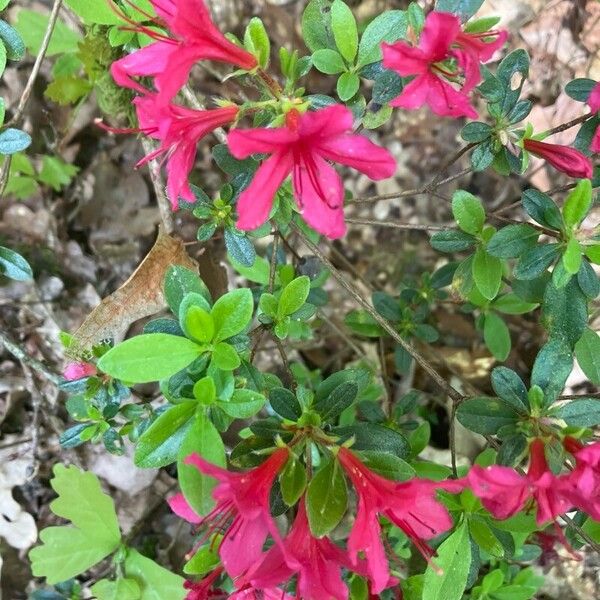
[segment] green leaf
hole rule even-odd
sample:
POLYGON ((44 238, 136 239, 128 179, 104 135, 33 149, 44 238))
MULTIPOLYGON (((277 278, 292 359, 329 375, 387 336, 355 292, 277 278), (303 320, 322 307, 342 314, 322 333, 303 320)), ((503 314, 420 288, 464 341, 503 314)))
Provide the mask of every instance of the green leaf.
POLYGON ((357 66, 360 67, 382 60, 381 42, 391 43, 406 37, 408 23, 405 12, 400 10, 390 10, 382 13, 373 19, 365 29, 360 41, 358 55, 357 66))
POLYGON ((494 130, 488 123, 474 121, 466 124, 461 131, 461 136, 463 140, 472 143, 479 143, 488 139, 492 134, 494 130))
POLYGON ((504 401, 512 406, 518 411, 529 411, 529 405, 527 388, 517 373, 512 370, 502 366, 498 366, 492 371, 491 378, 492 387, 497 395, 504 401))
POLYGON ((556 243, 542 245, 536 246, 529 250, 527 250, 521 255, 519 263, 513 271, 515 278, 522 280, 531 280, 540 277, 557 258, 560 251, 560 246, 556 243))
POLYGON ((159 381, 175 374, 189 365, 203 353, 202 347, 192 341, 180 336, 158 333, 140 335, 120 343, 102 356, 98 363, 99 370, 111 376, 132 383, 143 383, 159 381))
POLYGON ((358 423, 353 425, 341 427, 335 427, 332 431, 344 441, 354 436, 355 442, 353 446, 353 450, 360 450, 373 451, 390 453, 401 458, 407 458, 410 453, 410 446, 407 439, 399 432, 388 427, 375 423, 358 423))
POLYGON ((552 282, 547 285, 542 308, 542 321, 549 334, 550 338, 558 338, 564 340, 572 348, 581 337, 587 325, 588 319, 587 300, 576 281, 572 279, 563 288, 556 288, 552 282))
POLYGON ((467 583, 467 579, 472 558, 467 524, 464 522, 438 547, 435 562, 436 570, 430 564, 425 572, 422 600, 461 600, 467 583))
POLYGON ((545 395, 544 402, 545 406, 549 406, 556 400, 563 390, 566 381, 572 370, 573 364, 573 355, 570 346, 560 339, 550 339, 541 349, 537 356, 532 370, 531 381, 531 386, 536 385, 541 388, 545 395))
POLYGON ((567 403, 561 406, 555 414, 566 422, 568 426, 577 427, 593 427, 600 424, 600 401, 592 398, 582 398, 567 403))
POLYGON ((582 249, 580 244, 576 238, 571 238, 568 243, 562 258, 563 265, 567 273, 573 275, 578 273, 582 263, 582 249))
POLYGON ((5 59, 17 61, 22 59, 25 54, 25 44, 19 32, 5 21, 0 19, 0 40, 4 47, 5 59))
POLYGON ((224 239, 228 255, 232 257, 240 264, 247 267, 251 267, 254 263, 256 258, 256 251, 252 242, 245 234, 232 227, 226 227, 224 231, 224 239))
POLYGON ((65 0, 65 4, 69 6, 86 24, 90 25, 95 24, 106 25, 123 24, 123 20, 113 11, 108 3, 88 0, 65 0))
POLYGON ((43 156, 42 168, 37 179, 42 182, 51 187, 57 192, 70 183, 72 179, 79 171, 78 167, 68 164, 58 157, 48 156, 43 156))
POLYGON ((598 333, 588 328, 587 327, 582 336, 575 346, 575 352, 577 360, 584 373, 590 380, 593 384, 600 385, 600 337, 598 333))
POLYGON ((475 237, 462 231, 456 230, 448 230, 446 231, 440 231, 433 234, 430 240, 432 247, 436 250, 447 253, 464 251, 474 246, 477 241, 475 237))
POLYGON ((499 297, 492 302, 491 306, 493 309, 506 314, 518 315, 528 313, 534 310, 539 305, 536 303, 526 302, 513 293, 508 293, 499 297))
POLYGON ((506 360, 511 350, 511 339, 509 330, 504 320, 494 312, 490 312, 485 315, 484 324, 484 340, 488 348, 497 360, 502 361, 506 360))
POLYGON ((313 64, 317 70, 323 73, 332 75, 344 72, 346 69, 342 56, 335 50, 325 48, 316 51, 312 56, 313 64))
POLYGON ((596 85, 596 81, 588 78, 578 78, 568 83, 565 87, 565 92, 572 98, 580 102, 587 102, 592 91, 596 85))
POLYGON ((13 128, 7 128, 0 133, 0 154, 5 155, 11 155, 24 150, 31 145, 32 140, 29 134, 21 130, 13 128))
POLYGON ((190 455, 195 453, 211 463, 223 468, 226 468, 226 454, 221 435, 210 420, 203 413, 199 412, 194 415, 193 421, 186 434, 177 453, 177 468, 179 484, 186 499, 190 505, 198 515, 203 516, 209 513, 215 503, 212 497, 212 491, 216 483, 214 479, 205 475, 192 465, 184 465, 184 460, 190 455))
POLYGON ((504 557, 504 548, 487 523, 480 519, 473 518, 469 520, 469 531, 473 540, 477 545, 481 549, 492 556, 499 558, 504 557))
POLYGON ((338 461, 334 459, 323 465, 310 482, 307 489, 306 502, 307 514, 310 528, 312 533, 315 537, 320 538, 331 532, 340 522, 346 510, 347 504, 347 485, 338 461))
MULTIPOLYGON (((4 43, 0 42, 0 77, 4 72, 6 67, 7 61, 7 52, 6 47, 4 43)), ((0 125, 4 124, 5 111, 4 100, 2 100, 2 112, 0 120, 0 125)))
POLYGON ((501 260, 489 254, 482 248, 477 248, 472 265, 474 282, 480 292, 486 299, 491 300, 496 297, 500 289, 502 283, 503 265, 501 260))
POLYGON ((169 307, 174 314, 178 316, 181 303, 187 294, 193 292, 200 294, 207 301, 209 305, 213 303, 208 289, 196 272, 179 265, 172 265, 168 269, 165 275, 163 287, 165 298, 169 307))
POLYGON ((222 401, 218 402, 218 406, 227 414, 232 417, 239 419, 247 419, 253 416, 261 410, 265 403, 266 399, 262 394, 248 389, 237 389, 234 393, 231 399, 226 402, 222 401))
POLYGON ((347 62, 353 64, 358 48, 358 31, 356 21, 350 8, 341 0, 334 0, 331 9, 331 21, 332 29, 336 45, 341 54, 347 62))
POLYGON ((184 582, 183 578, 162 567, 155 562, 137 552, 136 550, 128 549, 127 555, 124 566, 127 577, 136 580, 141 589, 141 595, 140 600, 184 600, 187 593, 183 586, 184 582))
POLYGON ((269 402, 274 411, 282 417, 292 421, 299 419, 302 414, 302 408, 296 396, 290 391, 281 387, 274 387, 269 393, 269 402))
POLYGON ((340 99, 345 102, 351 99, 357 92, 360 86, 360 77, 355 73, 345 72, 339 78, 337 84, 337 93, 340 99))
POLYGON ((244 277, 250 281, 262 285, 267 285, 269 281, 270 265, 266 259, 257 256, 252 266, 247 267, 235 260, 235 257, 230 256, 229 259, 234 269, 244 277))
POLYGON ((563 219, 558 207, 551 197, 535 189, 531 188, 526 190, 522 196, 522 204, 527 213, 538 223, 544 226, 557 230, 561 230, 563 226, 563 219))
POLYGON ((98 600, 139 600, 141 593, 140 587, 134 579, 120 578, 113 581, 105 579, 99 581, 91 587, 91 591, 94 597, 98 600))
MULTIPOLYGON (((15 27, 23 39, 27 48, 32 55, 38 55, 47 28, 49 17, 37 11, 23 9, 18 12, 15 27)), ((56 54, 71 53, 75 53, 79 51, 78 43, 82 40, 80 35, 68 27, 64 22, 59 19, 56 24, 45 56, 51 56, 56 54)))
POLYGON ((581 179, 567 197, 563 206, 563 217, 566 225, 571 228, 575 228, 579 226, 591 208, 592 202, 592 182, 588 179, 581 179))
POLYGON ((260 66, 264 69, 268 67, 270 55, 270 41, 264 25, 261 19, 257 17, 253 17, 249 22, 246 28, 244 36, 244 44, 247 50, 256 57, 260 66))
POLYGON ((85 571, 116 550, 122 539, 112 499, 102 492, 98 478, 92 473, 84 472, 73 466, 56 465, 51 485, 58 494, 58 498, 51 503, 50 509, 59 516, 72 521, 73 526, 51 527, 41 530, 40 537, 43 544, 32 549, 29 554, 34 577, 46 577, 49 584, 55 584, 72 578, 85 571))
POLYGON ((206 311, 198 306, 193 305, 188 308, 183 323, 183 329, 186 335, 192 338, 199 343, 208 343, 213 340, 215 328, 212 316, 206 311))
POLYGON ((301 276, 291 281, 282 291, 279 299, 277 315, 279 319, 292 314, 301 308, 306 301, 310 292, 310 278, 307 276, 301 276))
POLYGON ((313 52, 325 48, 335 49, 335 43, 331 22, 332 19, 331 14, 332 0, 311 0, 308 4, 303 14, 302 21, 302 36, 308 48, 313 52))
POLYGON ((216 367, 225 371, 230 371, 234 370, 240 366, 241 360, 235 348, 226 342, 219 342, 214 348, 212 354, 212 361, 216 367))
POLYGON ((281 491, 284 502, 289 506, 294 506, 303 494, 307 484, 307 476, 305 467, 292 452, 279 478, 281 491))
POLYGON ((416 476, 415 469, 408 463, 400 458, 389 453, 381 453, 373 451, 361 451, 360 457, 368 468, 385 478, 394 481, 405 481, 416 476))
POLYGON ((0 273, 5 276, 17 281, 27 281, 33 279, 33 273, 31 268, 27 261, 19 254, 8 248, 0 246, 0 273))
POLYGON ((472 235, 476 235, 480 233, 485 222, 485 212, 483 206, 478 198, 463 190, 459 190, 454 193, 452 200, 452 211, 455 219, 458 225, 463 231, 472 235))
POLYGON ((215 325, 215 336, 214 340, 217 342, 227 339, 244 331, 249 324, 252 318, 254 306, 251 289, 245 288, 229 292, 216 301, 211 312, 215 325))
POLYGON ((494 435, 502 426, 513 424, 517 422, 519 415, 511 405, 497 398, 485 397, 476 397, 467 399, 460 403, 456 415, 459 422, 470 430, 483 435, 494 435))
POLYGON ((134 462, 136 466, 144 468, 156 468, 166 466, 176 461, 181 446, 192 424, 194 415, 198 407, 197 401, 187 401, 170 407, 158 417, 140 437, 135 449, 134 462))
POLYGON ((316 402, 313 406, 314 410, 321 416, 324 421, 334 421, 341 413, 352 405, 356 399, 358 394, 358 386, 352 382, 345 382, 336 387, 328 396, 316 402))
POLYGON ((499 258, 514 258, 518 257, 524 252, 536 246, 537 241, 540 235, 540 232, 528 224, 518 224, 516 225, 510 225, 501 229, 493 235, 486 248, 488 253, 499 258))

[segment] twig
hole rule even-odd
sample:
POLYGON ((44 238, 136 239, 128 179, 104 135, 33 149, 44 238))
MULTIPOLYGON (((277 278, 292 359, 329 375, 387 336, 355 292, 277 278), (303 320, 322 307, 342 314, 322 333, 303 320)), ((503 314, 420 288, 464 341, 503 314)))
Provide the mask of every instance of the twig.
POLYGON ((549 136, 553 134, 561 132, 571 128, 581 123, 583 123, 589 120, 596 115, 594 113, 590 113, 581 116, 568 122, 548 130, 544 133, 549 136))
MULTIPOLYGON (((5 124, 5 127, 16 125, 20 122, 29 99, 32 92, 43 61, 45 57, 55 25, 57 21, 59 12, 62 5, 62 0, 55 0, 51 11, 45 33, 37 56, 28 80, 13 116, 9 122, 5 124)), ((11 163, 11 156, 6 156, 0 172, 0 198, 3 196, 8 180, 11 163)))
POLYGON ((326 255, 294 224, 291 225, 306 247, 318 257, 325 266, 330 270, 332 275, 357 303, 363 307, 369 314, 396 342, 406 350, 434 381, 438 387, 446 393, 454 402, 458 403, 463 399, 463 395, 448 383, 412 345, 405 341, 389 322, 381 316, 344 276, 341 272, 337 270, 326 255))
POLYGON ((473 142, 465 146, 457 151, 446 160, 442 165, 439 170, 438 174, 435 176, 430 185, 432 187, 436 186, 442 174, 445 173, 448 168, 457 161, 465 154, 478 145, 478 144, 473 142))
POLYGON ((42 399, 40 392, 35 382, 32 370, 25 362, 21 361, 21 364, 25 378, 26 386, 30 394, 33 410, 31 429, 31 464, 28 468, 28 478, 33 479, 38 471, 38 458, 37 458, 39 442, 40 411, 42 399))
POLYGON ((43 363, 32 357, 22 348, 17 344, 8 338, 4 332, 0 331, 0 342, 5 348, 9 352, 22 363, 40 373, 49 381, 58 386, 61 381, 61 377, 57 374, 49 370, 43 363))
POLYGON ((268 290, 271 295, 274 289, 275 279, 276 275, 277 259, 278 250, 280 237, 278 232, 273 233, 273 239, 271 259, 270 264, 269 279, 268 290))
MULTIPOLYGON (((172 212, 169 200, 165 192, 165 186, 162 178, 160 165, 155 159, 148 162, 150 176, 155 193, 162 222, 166 233, 170 235, 174 232, 175 226, 172 212)), ((152 142, 147 138, 143 137, 141 141, 145 154, 151 154, 154 150, 152 142)))
POLYGON ((280 339, 274 334, 272 336, 277 348, 281 358, 289 380, 289 384, 291 389, 295 391, 297 386, 295 378, 290 366, 288 358, 280 339))
POLYGON ((381 227, 392 228, 403 230, 439 231, 445 231, 451 229, 450 227, 444 226, 424 224, 414 224, 402 222, 390 221, 383 221, 371 219, 355 218, 346 218, 346 222, 350 224, 367 225, 372 225, 381 227))

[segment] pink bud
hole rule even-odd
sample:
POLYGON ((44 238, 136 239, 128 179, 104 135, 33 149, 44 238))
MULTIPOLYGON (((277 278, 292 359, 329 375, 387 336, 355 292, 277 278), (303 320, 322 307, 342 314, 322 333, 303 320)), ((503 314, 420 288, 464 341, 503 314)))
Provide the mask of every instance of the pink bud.
POLYGON ((63 372, 63 377, 68 381, 73 381, 81 379, 85 377, 91 376, 96 374, 97 372, 95 365, 85 362, 74 362, 68 364, 65 368, 63 372))

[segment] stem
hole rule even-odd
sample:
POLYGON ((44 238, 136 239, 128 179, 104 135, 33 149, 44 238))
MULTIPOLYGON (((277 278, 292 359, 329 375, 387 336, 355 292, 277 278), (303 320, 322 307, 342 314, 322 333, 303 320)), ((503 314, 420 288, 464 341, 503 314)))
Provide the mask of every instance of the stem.
POLYGON ((278 82, 273 78, 265 71, 259 68, 256 73, 260 80, 264 83, 267 88, 275 98, 280 99, 282 94, 282 89, 278 82))
POLYGON ((403 230, 439 231, 451 230, 451 227, 426 224, 414 224, 402 222, 388 221, 381 221, 372 219, 352 218, 346 218, 346 223, 361 225, 371 225, 388 228, 393 228, 403 230))
POLYGON ((278 232, 274 232, 273 235, 272 253, 271 256, 269 278, 268 290, 271 295, 274 289, 275 279, 276 275, 277 257, 279 242, 280 237, 278 232))
POLYGON ((569 129, 581 123, 583 123, 589 120, 596 115, 594 113, 590 113, 581 116, 568 122, 553 128, 542 133, 545 137, 549 137, 550 135, 564 131, 569 129))
POLYGON ((405 349, 426 372, 433 380, 439 388, 443 391, 456 403, 460 402, 464 396, 456 389, 446 382, 443 378, 421 354, 411 345, 405 341, 389 322, 380 315, 370 304, 367 300, 363 298, 353 285, 337 270, 328 258, 295 224, 291 224, 292 227, 308 249, 315 254, 330 271, 333 276, 358 304, 362 306, 377 323, 400 345, 405 349))

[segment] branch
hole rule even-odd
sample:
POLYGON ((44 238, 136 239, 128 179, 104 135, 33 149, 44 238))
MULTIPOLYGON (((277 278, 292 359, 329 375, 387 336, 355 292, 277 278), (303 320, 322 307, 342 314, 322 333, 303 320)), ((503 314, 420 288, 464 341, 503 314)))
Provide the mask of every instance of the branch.
POLYGON ((379 314, 370 304, 367 300, 363 298, 353 285, 336 269, 329 259, 295 224, 291 224, 291 226, 303 242, 306 247, 318 257, 325 266, 330 270, 332 275, 357 303, 362 306, 379 325, 400 345, 406 350, 434 381, 440 389, 450 397, 454 403, 458 403, 463 399, 463 395, 448 383, 414 347, 403 339, 390 323, 379 314))
POLYGON ((6 350, 21 362, 44 376, 49 381, 58 386, 61 381, 61 377, 57 374, 49 370, 43 363, 32 357, 20 346, 8 338, 4 332, 0 331, 0 343, 4 346, 6 350))
POLYGON ((371 225, 389 228, 393 228, 403 230, 439 231, 445 231, 451 229, 449 226, 443 226, 424 224, 413 224, 404 222, 388 221, 382 221, 370 219, 352 218, 346 218, 346 222, 350 224, 367 225, 371 225))

